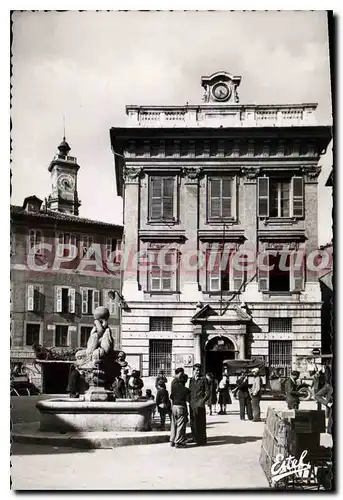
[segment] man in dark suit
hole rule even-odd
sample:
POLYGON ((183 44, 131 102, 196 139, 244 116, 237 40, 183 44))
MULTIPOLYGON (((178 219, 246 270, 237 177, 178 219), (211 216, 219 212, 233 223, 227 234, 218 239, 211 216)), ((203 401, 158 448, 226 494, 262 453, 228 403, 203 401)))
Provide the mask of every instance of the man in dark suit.
POLYGON ((290 377, 286 379, 285 386, 286 401, 287 403, 288 409, 295 409, 295 410, 299 409, 299 404, 300 402, 298 390, 297 381, 300 375, 299 371, 292 371, 290 377))
POLYGON ((196 363, 193 367, 193 376, 190 380, 189 388, 190 392, 190 420, 193 439, 198 446, 205 445, 207 441, 206 430, 206 414, 205 405, 210 396, 210 388, 205 377, 201 376, 201 365, 196 363))

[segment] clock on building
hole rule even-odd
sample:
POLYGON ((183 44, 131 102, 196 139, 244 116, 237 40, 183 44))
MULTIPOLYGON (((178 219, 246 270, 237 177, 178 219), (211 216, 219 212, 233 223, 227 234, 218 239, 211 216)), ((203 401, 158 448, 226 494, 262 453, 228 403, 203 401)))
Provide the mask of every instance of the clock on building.
POLYGON ((226 100, 230 97, 231 91, 229 87, 224 83, 220 82, 214 86, 212 92, 215 99, 221 101, 226 100))
POLYGON ((74 188, 75 183, 74 180, 73 176, 72 176, 68 174, 60 174, 57 180, 58 187, 63 190, 68 191, 72 191, 74 188))

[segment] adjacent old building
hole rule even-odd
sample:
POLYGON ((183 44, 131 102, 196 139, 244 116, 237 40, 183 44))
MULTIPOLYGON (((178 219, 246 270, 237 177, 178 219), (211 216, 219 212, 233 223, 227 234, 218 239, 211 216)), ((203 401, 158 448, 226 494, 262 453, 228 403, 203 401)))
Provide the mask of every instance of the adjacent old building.
POLYGON ((107 305, 111 314, 110 323, 117 348, 120 343, 120 292, 121 286, 120 263, 120 249, 122 234, 122 226, 79 217, 80 201, 78 197, 77 180, 79 166, 75 157, 69 155, 70 148, 64 139, 48 169, 51 175, 51 193, 45 203, 35 196, 26 197, 22 206, 11 206, 11 360, 13 364, 25 365, 25 372, 29 374, 32 383, 44 392, 59 393, 66 391, 69 363, 61 361, 37 361, 32 346, 39 344, 58 353, 72 348, 85 347, 93 324, 93 310, 99 305, 107 305))
POLYGON ((305 368, 307 358, 321 343, 321 295, 317 272, 307 269, 306 257, 317 250, 317 179, 321 169, 318 163, 331 138, 330 127, 316 125, 316 104, 246 105, 239 103, 238 89, 242 78, 219 72, 200 80, 204 91, 203 104, 179 106, 127 106, 128 127, 110 129, 111 143, 114 154, 118 193, 124 198, 124 216, 125 262, 123 274, 123 295, 128 305, 122 316, 121 347, 127 353, 130 364, 141 370, 144 377, 155 376, 159 369, 164 369, 169 376, 177 365, 189 367, 196 361, 219 376, 224 359, 241 359, 262 356, 271 367, 279 367, 285 374, 293 367, 305 368), (305 256, 305 265, 295 261, 296 252, 305 256))

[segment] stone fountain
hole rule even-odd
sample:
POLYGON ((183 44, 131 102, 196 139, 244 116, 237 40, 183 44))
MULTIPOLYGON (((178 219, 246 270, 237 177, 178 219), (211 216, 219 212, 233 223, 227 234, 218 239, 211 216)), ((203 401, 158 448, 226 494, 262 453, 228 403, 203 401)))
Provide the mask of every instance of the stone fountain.
POLYGON ((114 350, 114 341, 110 327, 108 326, 109 312, 106 307, 98 307, 94 313, 94 325, 89 338, 86 349, 79 350, 75 357, 75 364, 79 370, 84 372, 86 380, 89 384, 89 388, 84 395, 79 398, 66 398, 52 399, 38 402, 36 406, 40 413, 40 432, 60 433, 134 431, 146 431, 151 430, 151 415, 155 406, 155 402, 141 398, 115 400, 112 387, 115 378, 121 374, 121 370, 127 365, 125 352, 114 350))

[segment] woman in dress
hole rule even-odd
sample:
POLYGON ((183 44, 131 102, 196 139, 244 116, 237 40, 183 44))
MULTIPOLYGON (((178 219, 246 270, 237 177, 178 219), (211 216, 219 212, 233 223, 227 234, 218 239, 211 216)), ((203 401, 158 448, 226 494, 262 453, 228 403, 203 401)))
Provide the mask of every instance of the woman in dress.
POLYGON ((219 396, 218 400, 220 407, 220 411, 217 413, 220 415, 225 415, 226 413, 226 405, 231 404, 232 402, 229 391, 229 381, 228 377, 226 373, 223 373, 221 381, 219 382, 218 389, 219 396))

